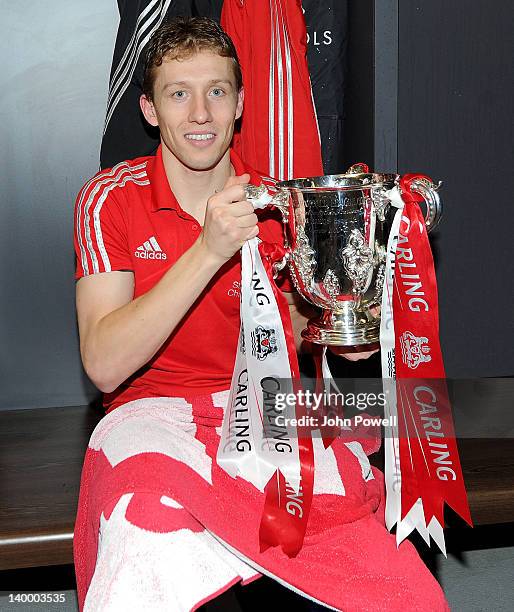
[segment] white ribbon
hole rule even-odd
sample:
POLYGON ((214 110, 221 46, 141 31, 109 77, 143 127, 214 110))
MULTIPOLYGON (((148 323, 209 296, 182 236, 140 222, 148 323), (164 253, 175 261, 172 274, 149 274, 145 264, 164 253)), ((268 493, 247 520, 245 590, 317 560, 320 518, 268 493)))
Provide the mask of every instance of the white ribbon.
POLYGON ((277 411, 275 401, 276 393, 292 393, 292 376, 283 326, 278 306, 258 249, 259 239, 255 238, 244 243, 242 250, 242 274, 240 307, 241 321, 239 340, 228 405, 224 416, 220 443, 217 455, 218 464, 232 477, 240 476, 262 491, 278 469, 298 495, 300 485, 300 464, 296 427, 291 425, 289 419, 296 417, 295 406, 287 404, 283 411, 277 411))

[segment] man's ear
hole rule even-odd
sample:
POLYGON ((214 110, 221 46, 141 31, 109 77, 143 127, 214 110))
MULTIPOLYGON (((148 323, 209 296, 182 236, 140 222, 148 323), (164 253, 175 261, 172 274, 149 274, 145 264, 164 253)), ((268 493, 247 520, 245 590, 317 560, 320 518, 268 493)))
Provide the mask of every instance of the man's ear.
POLYGON ((154 127, 158 127, 158 122, 156 113, 154 105, 152 101, 148 99, 146 95, 140 95, 140 107, 145 118, 150 125, 154 127))
POLYGON ((236 114, 235 118, 236 120, 240 118, 242 114, 243 110, 244 102, 244 88, 241 88, 238 93, 238 100, 236 110, 236 114))

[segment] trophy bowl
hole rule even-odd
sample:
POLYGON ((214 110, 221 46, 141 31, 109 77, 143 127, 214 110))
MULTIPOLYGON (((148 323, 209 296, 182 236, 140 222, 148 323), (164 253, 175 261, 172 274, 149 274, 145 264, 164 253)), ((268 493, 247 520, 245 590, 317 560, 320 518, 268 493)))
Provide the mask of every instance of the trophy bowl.
MULTIPOLYGON (((380 321, 380 307, 385 274, 386 250, 396 208, 392 203, 390 190, 399 186, 401 175, 369 172, 364 164, 356 164, 345 174, 305 178, 279 182, 272 203, 281 210, 286 232, 287 263, 296 289, 305 300, 322 310, 321 316, 310 320, 302 335, 307 340, 317 344, 337 346, 373 345, 379 343, 380 321)), ((426 205, 425 223, 429 231, 436 226, 441 216, 441 206, 437 191, 438 187, 425 177, 419 177, 411 183, 411 189, 421 195, 426 205)))

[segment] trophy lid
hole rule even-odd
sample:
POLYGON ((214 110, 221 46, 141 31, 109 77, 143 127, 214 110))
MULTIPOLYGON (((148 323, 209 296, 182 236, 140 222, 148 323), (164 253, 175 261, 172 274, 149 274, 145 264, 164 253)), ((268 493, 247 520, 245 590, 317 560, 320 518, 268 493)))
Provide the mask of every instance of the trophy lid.
POLYGON ((286 189, 290 191, 314 192, 347 190, 349 191, 369 189, 383 187, 390 188, 394 186, 399 179, 399 175, 395 174, 368 173, 351 173, 320 176, 316 177, 298 178, 291 180, 278 182, 277 187, 286 189))

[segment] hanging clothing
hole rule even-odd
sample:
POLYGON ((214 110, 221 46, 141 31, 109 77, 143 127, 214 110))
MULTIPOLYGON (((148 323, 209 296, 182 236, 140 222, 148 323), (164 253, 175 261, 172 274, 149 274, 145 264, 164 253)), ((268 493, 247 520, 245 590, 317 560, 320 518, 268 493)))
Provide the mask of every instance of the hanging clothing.
POLYGON ((222 13, 221 25, 233 40, 237 50, 242 70, 245 95, 245 104, 241 122, 240 134, 234 137, 234 147, 248 163, 260 171, 279 180, 287 180, 297 177, 323 175, 320 139, 313 101, 306 55, 306 36, 305 21, 299 0, 270 0, 266 2, 254 2, 250 0, 225 0, 222 13))
POLYGON ((102 169, 113 167, 121 161, 154 154, 159 143, 159 130, 148 125, 140 110, 139 101, 142 91, 144 56, 150 36, 165 20, 178 16, 205 16, 219 21, 223 0, 118 0, 120 19, 113 57, 110 79, 105 122, 100 155, 100 165, 102 169))

